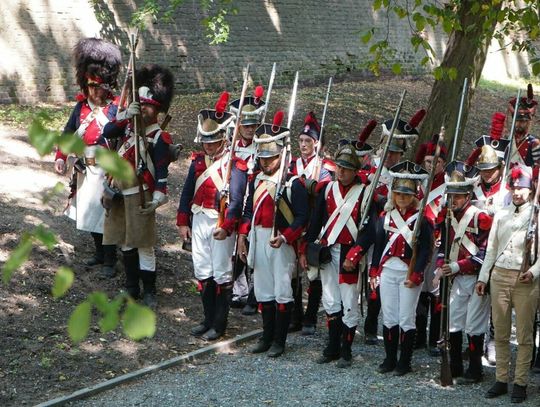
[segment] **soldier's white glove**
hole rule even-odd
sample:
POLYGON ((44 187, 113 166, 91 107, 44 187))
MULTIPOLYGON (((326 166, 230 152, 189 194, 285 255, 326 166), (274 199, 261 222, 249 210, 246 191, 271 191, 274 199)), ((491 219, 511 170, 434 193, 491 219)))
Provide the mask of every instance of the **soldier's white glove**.
POLYGON ((142 214, 150 214, 155 211, 158 207, 168 202, 168 196, 165 194, 159 191, 154 191, 152 201, 151 201, 147 203, 146 204, 145 208, 141 208, 139 212, 142 214))
POLYGON ((55 170, 58 174, 64 174, 66 170, 66 167, 65 162, 62 158, 58 158, 55 162, 54 166, 55 170))
POLYGON ((141 109, 140 104, 139 102, 132 102, 128 107, 127 109, 117 114, 117 120, 120 121, 128 119, 132 119, 135 115, 137 115, 141 113, 141 109))
POLYGON ((457 262, 450 262, 449 265, 452 272, 452 274, 457 274, 460 270, 460 268, 457 262))

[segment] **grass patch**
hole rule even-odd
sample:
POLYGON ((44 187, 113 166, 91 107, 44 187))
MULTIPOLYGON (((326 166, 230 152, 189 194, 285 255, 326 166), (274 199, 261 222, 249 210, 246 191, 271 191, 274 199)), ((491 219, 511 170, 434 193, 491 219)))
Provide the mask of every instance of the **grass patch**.
POLYGON ((74 104, 50 105, 39 105, 35 106, 11 104, 7 104, 5 105, 0 105, 0 120, 3 124, 13 126, 19 128, 27 128, 34 117, 39 116, 46 127, 55 130, 63 130, 74 104))

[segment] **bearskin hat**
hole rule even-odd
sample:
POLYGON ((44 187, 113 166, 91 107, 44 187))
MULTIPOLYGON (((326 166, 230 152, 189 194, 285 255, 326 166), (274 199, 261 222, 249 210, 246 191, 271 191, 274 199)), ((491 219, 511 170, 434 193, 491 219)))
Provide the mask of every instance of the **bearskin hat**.
POLYGON ((100 84, 107 85, 112 88, 117 87, 117 78, 121 64, 121 54, 119 48, 115 45, 102 39, 94 38, 86 38, 78 41, 73 50, 73 58, 75 66, 77 83, 82 90, 86 91, 89 79, 100 84))
POLYGON ((165 112, 168 110, 174 93, 174 78, 172 72, 167 68, 154 64, 149 64, 142 67, 136 71, 136 82, 139 89, 139 95, 141 99, 141 103, 148 103, 156 105, 160 111, 165 112))

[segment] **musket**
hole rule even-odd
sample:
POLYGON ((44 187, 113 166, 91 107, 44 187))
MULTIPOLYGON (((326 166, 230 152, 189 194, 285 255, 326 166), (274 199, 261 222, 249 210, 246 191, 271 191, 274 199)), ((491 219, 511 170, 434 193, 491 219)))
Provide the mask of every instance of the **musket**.
POLYGON ((128 65, 126 74, 122 88, 118 104, 117 114, 125 110, 126 106, 126 103, 131 85, 132 76, 133 72, 132 68, 133 60, 133 54, 131 54, 128 65))
POLYGON ((240 99, 238 111, 230 148, 228 154, 227 166, 224 179, 224 186, 220 193, 219 213, 216 228, 220 228, 225 219, 225 213, 228 203, 229 196, 230 180, 232 172, 233 159, 235 146, 238 138, 242 112, 244 107, 244 101, 247 90, 249 77, 250 65, 249 63, 246 68, 240 99))
POLYGON ((521 93, 521 89, 518 89, 516 100, 516 103, 512 120, 509 138, 510 142, 508 145, 508 153, 506 156, 506 160, 501 179, 504 181, 505 180, 511 165, 511 161, 513 154, 514 135, 515 131, 515 124, 517 119, 518 107, 519 102, 521 93))
POLYGON ((389 147, 393 139, 395 130, 399 121, 401 111, 406 93, 404 89, 401 96, 400 101, 396 110, 391 129, 382 154, 381 159, 371 183, 371 185, 369 189, 365 206, 362 211, 362 215, 358 227, 358 235, 365 227, 369 220, 369 216, 374 194, 378 186, 378 182, 380 178, 384 164, 389 152, 389 147))
MULTIPOLYGON (((532 204, 531 212, 524 241, 524 248, 520 271, 520 276, 527 272, 530 267, 534 264, 537 259, 535 258, 537 251, 538 238, 537 233, 537 226, 539 207, 539 192, 540 190, 538 182, 540 179, 540 171, 539 173, 539 177, 537 177, 535 191, 532 204)), ((533 184, 534 186, 534 179, 533 184)))
POLYGON ((312 180, 319 181, 320 173, 322 165, 323 157, 322 152, 323 140, 323 136, 324 128, 330 93, 333 81, 333 77, 330 77, 329 80, 328 85, 322 117, 321 121, 319 139, 315 150, 316 154, 315 157, 316 161, 312 177, 312 180))
POLYGON ((465 99, 468 89, 467 84, 468 86, 468 79, 466 76, 464 79, 461 97, 458 115, 455 131, 451 156, 451 161, 453 161, 456 155, 457 144, 461 123, 462 113, 465 99))
POLYGON ((418 210, 418 215, 413 230, 411 243, 412 255, 408 268, 406 280, 410 280, 412 274, 416 265, 418 249, 418 239, 420 232, 420 226, 424 217, 424 212, 427 205, 432 184, 436 174, 437 165, 440 155, 441 147, 443 143, 445 130, 444 127, 441 127, 430 173, 423 197, 418 210))
MULTIPOLYGON (((145 198, 143 172, 145 168, 146 161, 141 158, 140 144, 142 139, 145 153, 145 155, 147 151, 145 131, 142 119, 142 115, 139 113, 133 117, 133 123, 135 139, 134 145, 135 149, 136 176, 137 178, 139 191, 140 205, 143 209, 145 206, 145 198)), ((130 59, 132 72, 131 79, 132 97, 134 102, 140 103, 138 88, 136 84, 136 74, 135 61, 136 57, 135 52, 138 42, 138 29, 130 34, 129 38, 131 55, 130 59)))
POLYGON ((260 123, 264 123, 269 106, 269 103, 274 82, 276 73, 276 64, 274 61, 267 89, 267 94, 265 102, 265 106, 263 112, 263 116, 262 114, 260 123))
MULTIPOLYGON (((278 182, 276 186, 276 191, 274 197, 274 211, 271 236, 275 237, 277 232, 276 221, 280 201, 284 191, 291 158, 290 133, 289 129, 289 134, 285 139, 284 146, 284 151, 282 151, 278 176, 278 182)), ((287 128, 291 129, 292 121, 294 116, 297 92, 298 84, 299 72, 296 70, 295 78, 292 91, 287 116, 288 114, 287 123, 287 128)))
MULTIPOLYGON (((441 314, 440 327, 441 337, 438 342, 438 346, 441 351, 441 360, 440 379, 441 385, 445 387, 453 384, 449 360, 450 341, 449 340, 449 306, 450 284, 450 277, 447 276, 443 276, 440 281, 440 292, 441 314)), ((449 264, 450 248, 451 244, 450 239, 450 227, 451 229, 453 215, 452 210, 452 194, 447 201, 445 224, 445 236, 444 259, 445 264, 449 264)))

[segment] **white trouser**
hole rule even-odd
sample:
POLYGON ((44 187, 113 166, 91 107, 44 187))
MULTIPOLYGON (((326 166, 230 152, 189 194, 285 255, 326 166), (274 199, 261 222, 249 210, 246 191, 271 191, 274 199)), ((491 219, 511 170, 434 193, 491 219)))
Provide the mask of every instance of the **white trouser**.
POLYGON ((297 260, 295 252, 291 245, 284 243, 278 248, 273 248, 268 244, 271 237, 271 228, 264 228, 256 225, 251 236, 254 237, 251 242, 249 251, 254 250, 254 286, 255 296, 258 302, 276 301, 278 303, 288 303, 293 301, 293 294, 291 284, 292 274, 296 266, 297 260))
POLYGON ((472 336, 484 334, 488 330, 488 326, 490 313, 490 299, 488 295, 482 296, 478 296, 475 292, 475 287, 477 280, 477 275, 463 275, 457 274, 453 281, 449 302, 449 310, 450 314, 449 327, 450 332, 466 331, 464 332, 472 336))
POLYGON ((334 244, 331 248, 332 262, 321 266, 320 273, 322 285, 322 304, 327 314, 332 314, 340 312, 343 305, 343 315, 342 320, 345 325, 350 328, 357 326, 360 318, 359 310, 358 306, 359 292, 357 284, 339 283, 339 279, 341 244, 334 244))
POLYGON ((204 280, 213 277, 217 284, 224 284, 232 281, 232 257, 235 241, 235 232, 223 240, 216 240, 213 236, 217 219, 210 217, 202 212, 193 215, 192 228, 192 255, 195 277, 199 280, 204 280))
MULTIPOLYGON (((147 248, 137 248, 139 259, 139 266, 140 270, 151 271, 155 271, 156 267, 156 259, 155 252, 153 247, 149 247, 147 248)), ((134 249, 128 246, 122 246, 121 249, 123 251, 128 251, 134 249)))
POLYGON ((105 210, 101 203, 101 198, 103 193, 104 171, 101 167, 95 166, 86 166, 86 174, 77 173, 77 191, 75 197, 76 228, 79 230, 98 233, 103 233, 104 227, 105 210))
POLYGON ((242 300, 240 299, 246 300, 249 294, 250 287, 246 276, 247 270, 239 275, 234 282, 233 289, 233 299, 242 300))
POLYGON ((380 282, 380 296, 383 315, 383 324, 388 328, 398 325, 405 332, 415 328, 416 310, 422 288, 422 285, 411 288, 407 288, 404 284, 407 273, 407 265, 403 262, 399 263, 395 262, 390 266, 384 265, 382 270, 380 282))

